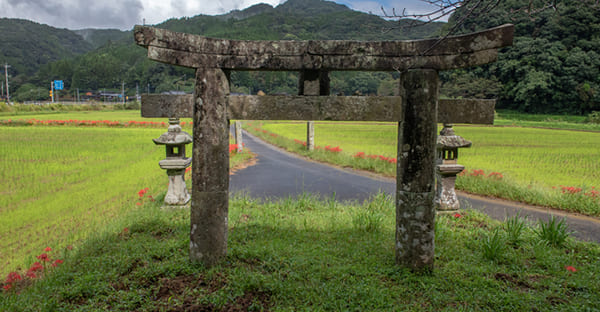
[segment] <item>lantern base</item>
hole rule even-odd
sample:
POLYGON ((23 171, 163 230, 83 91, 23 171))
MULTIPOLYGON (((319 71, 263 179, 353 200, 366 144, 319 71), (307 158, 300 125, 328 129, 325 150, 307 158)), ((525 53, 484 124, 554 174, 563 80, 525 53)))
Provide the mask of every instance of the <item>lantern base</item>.
POLYGON ((456 175, 464 170, 464 166, 456 164, 437 165, 437 175, 436 196, 435 200, 438 212, 449 213, 456 213, 460 207, 460 203, 456 194, 455 189, 456 175))
POLYGON ((169 177, 169 183, 167 193, 164 199, 164 203, 167 205, 182 206, 188 204, 191 198, 190 194, 187 191, 185 180, 185 168, 183 169, 167 169, 167 174, 169 177))

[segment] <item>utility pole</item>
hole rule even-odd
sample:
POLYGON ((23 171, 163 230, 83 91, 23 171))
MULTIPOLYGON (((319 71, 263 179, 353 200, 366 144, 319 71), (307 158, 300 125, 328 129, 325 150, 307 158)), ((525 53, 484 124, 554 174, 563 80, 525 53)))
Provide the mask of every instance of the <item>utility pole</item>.
POLYGON ((10 103, 9 84, 8 79, 8 68, 12 67, 6 63, 5 64, 5 68, 6 86, 6 91, 7 103, 10 103))
POLYGON ((54 103, 54 84, 52 80, 51 83, 51 93, 50 91, 52 103, 54 103))
POLYGON ((124 87, 124 80, 122 83, 122 92, 121 94, 122 98, 122 102, 123 106, 125 104, 125 100, 124 87))

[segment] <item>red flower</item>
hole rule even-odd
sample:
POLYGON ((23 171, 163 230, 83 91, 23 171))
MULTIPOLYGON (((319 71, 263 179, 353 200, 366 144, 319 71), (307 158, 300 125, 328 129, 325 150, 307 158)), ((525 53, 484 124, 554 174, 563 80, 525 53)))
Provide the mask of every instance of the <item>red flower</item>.
POLYGON ((41 260, 45 262, 51 261, 50 260, 49 256, 45 253, 42 254, 38 256, 37 255, 37 259, 41 260))
POLYGON ((365 152, 358 152, 352 157, 357 158, 365 158, 365 152))
POLYGON ((33 272, 38 271, 44 270, 43 269, 43 267, 41 263, 40 262, 36 262, 30 267, 29 271, 33 272))
POLYGON ((140 206, 143 204, 141 202, 137 202, 136 205, 140 206))
POLYGON ((565 269, 568 271, 573 272, 577 272, 577 269, 572 266, 565 266, 565 269))
POLYGON ((21 280, 22 278, 20 274, 16 272, 10 272, 8 275, 7 280, 6 278, 6 283, 12 283, 16 281, 21 280))
POLYGON ((455 213, 453 216, 456 218, 462 218, 463 216, 459 213, 455 213))
POLYGON ((3 286, 3 289, 6 291, 10 290, 12 288, 12 284, 7 284, 3 286))
POLYGON ((47 252, 53 251, 52 250, 52 248, 51 247, 47 247, 43 250, 47 252))
POLYGON ((36 275, 34 271, 28 271, 26 274, 26 276, 32 279, 36 278, 36 275))
POLYGON ((53 267, 57 267, 58 265, 63 263, 64 261, 60 259, 58 259, 54 261, 51 266, 53 267))

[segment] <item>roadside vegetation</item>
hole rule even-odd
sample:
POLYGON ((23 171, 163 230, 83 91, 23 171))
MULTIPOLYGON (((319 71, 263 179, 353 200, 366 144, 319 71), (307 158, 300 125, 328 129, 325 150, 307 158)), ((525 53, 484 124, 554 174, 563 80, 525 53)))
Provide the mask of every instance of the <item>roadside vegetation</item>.
MULTIPOLYGON (((527 122, 536 124, 538 128, 511 126, 481 126, 459 125, 454 126, 456 133, 473 142, 473 147, 459 150, 459 160, 466 168, 457 180, 457 189, 477 194, 502 198, 600 217, 600 168, 597 159, 597 147, 600 143, 600 132, 542 129, 552 127, 561 116, 547 116, 537 121, 526 120, 528 115, 518 114, 507 114, 509 119, 500 114, 497 123, 506 125, 527 122)), ((352 168, 371 171, 393 177, 396 171, 397 126, 392 123, 351 123, 316 122, 315 127, 315 143, 317 147, 313 152, 306 151, 306 122, 247 122, 245 129, 261 138, 288 150, 317 160, 352 168)), ((577 123, 565 116, 562 126, 572 129, 581 129, 582 123, 577 123)))

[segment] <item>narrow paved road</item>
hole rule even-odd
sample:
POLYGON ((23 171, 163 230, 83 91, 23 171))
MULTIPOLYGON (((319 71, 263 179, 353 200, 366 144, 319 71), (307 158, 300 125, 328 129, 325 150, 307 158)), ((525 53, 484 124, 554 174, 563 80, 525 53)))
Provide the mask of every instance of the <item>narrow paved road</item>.
MULTIPOLYGON (((333 167, 312 161, 284 151, 252 136, 244 131, 244 144, 253 152, 257 154, 257 164, 238 171, 230 177, 230 192, 244 192, 255 198, 280 198, 295 197, 304 193, 318 194, 321 198, 332 198, 334 195, 337 200, 344 201, 356 200, 361 202, 380 191, 393 195, 395 191, 395 180, 352 170, 333 167)), ((568 214, 558 211, 505 201, 470 195, 460 193, 461 208, 470 208, 482 211, 496 219, 503 220, 508 216, 512 216, 517 213, 535 223, 538 219, 546 220, 552 215, 566 218, 569 227, 577 238, 590 241, 600 242, 600 220, 583 216, 568 214)))

